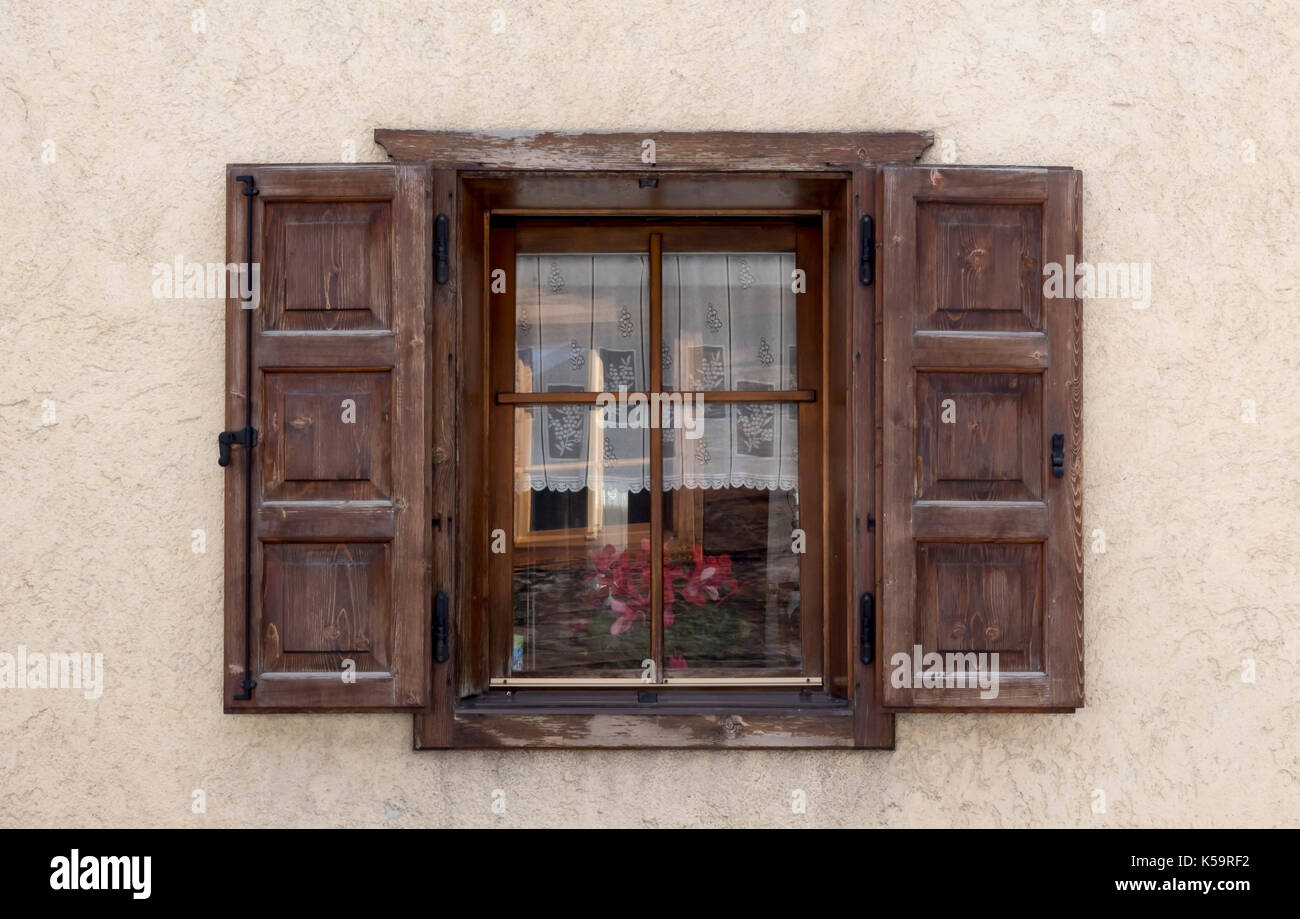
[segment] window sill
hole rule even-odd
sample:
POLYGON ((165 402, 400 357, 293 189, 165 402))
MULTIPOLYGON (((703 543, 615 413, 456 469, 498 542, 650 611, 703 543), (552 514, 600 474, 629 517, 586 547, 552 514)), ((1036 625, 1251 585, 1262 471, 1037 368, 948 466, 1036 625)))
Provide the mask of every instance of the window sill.
POLYGON ((458 701, 453 717, 450 748, 658 749, 817 749, 854 747, 854 722, 852 704, 826 694, 781 691, 691 692, 659 692, 654 702, 637 702, 637 691, 575 692, 543 691, 493 691, 458 701))

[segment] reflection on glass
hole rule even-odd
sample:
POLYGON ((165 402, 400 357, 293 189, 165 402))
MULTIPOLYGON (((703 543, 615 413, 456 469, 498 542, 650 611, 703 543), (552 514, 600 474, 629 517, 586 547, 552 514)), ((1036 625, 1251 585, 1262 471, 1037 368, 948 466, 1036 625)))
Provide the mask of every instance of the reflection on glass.
POLYGON ((648 388, 647 366, 649 343, 649 283, 648 254, 531 255, 517 256, 515 327, 516 357, 516 389, 520 392, 617 392, 622 385, 632 392, 648 388))
POLYGON ((549 405, 520 408, 515 411, 515 517, 513 555, 513 647, 511 673, 517 675, 575 677, 591 672, 627 671, 626 675, 640 675, 642 661, 650 655, 650 502, 647 430, 602 428, 595 423, 596 409, 585 405, 549 405))
POLYGON ((794 532, 799 526, 796 426, 775 403, 717 405, 721 413, 705 421, 699 432, 673 431, 671 450, 665 443, 665 482, 674 503, 675 526, 667 532, 665 567, 664 651, 668 677, 736 675, 740 669, 790 670, 797 674, 802 662, 799 554, 794 551, 794 532))
MULTIPOLYGON (((670 412, 663 430, 598 425, 598 409, 586 404, 534 405, 515 409, 512 674, 550 677, 637 676, 651 652, 652 586, 659 577, 663 586, 664 666, 668 677, 799 675, 802 664, 801 569, 793 539, 800 524, 796 404, 725 402, 707 396, 728 391, 772 392, 797 389, 795 301, 789 282, 795 266, 793 253, 665 254, 661 364, 665 392, 704 392, 704 405, 670 412), (664 567, 651 568, 651 497, 663 503, 664 567), (650 436, 663 444, 663 481, 650 482, 650 436)), ((649 332, 648 254, 518 256, 515 321, 516 389, 533 393, 648 391, 649 332)))

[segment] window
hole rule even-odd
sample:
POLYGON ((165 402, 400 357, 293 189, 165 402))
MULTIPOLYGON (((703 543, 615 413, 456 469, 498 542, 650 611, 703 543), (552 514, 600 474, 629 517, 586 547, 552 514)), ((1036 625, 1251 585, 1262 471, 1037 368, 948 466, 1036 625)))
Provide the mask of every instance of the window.
POLYGON ((897 711, 1069 711, 1082 704, 1081 315, 1078 302, 1045 295, 1043 270, 1079 252, 1079 173, 1065 169, 908 166, 930 142, 928 134, 473 134, 377 131, 395 164, 228 167, 228 259, 260 267, 257 292, 227 302, 226 711, 413 711, 417 747, 891 747, 897 711))
MULTIPOLYGON (((489 431, 493 490, 514 500, 513 526, 492 557, 493 598, 491 687, 639 686, 643 689, 690 687, 822 686, 819 521, 804 518, 820 505, 820 468, 799 463, 801 454, 816 459, 821 428, 815 386, 800 387, 799 341, 820 341, 821 220, 564 220, 509 217, 490 222, 488 243, 494 265, 505 265, 489 331, 495 399, 489 431)), ((820 383, 820 355, 815 347, 803 347, 804 382, 820 383)))

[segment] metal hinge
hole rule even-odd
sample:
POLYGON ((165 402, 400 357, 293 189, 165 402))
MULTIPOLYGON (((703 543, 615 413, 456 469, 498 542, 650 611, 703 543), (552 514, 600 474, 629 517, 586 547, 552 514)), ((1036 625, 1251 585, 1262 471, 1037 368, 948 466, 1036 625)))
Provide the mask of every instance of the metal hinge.
POLYGON ((242 429, 224 431, 219 434, 219 465, 226 468, 231 462, 230 446, 236 444, 249 448, 256 447, 258 440, 258 430, 250 426, 242 429))
POLYGON ((435 269, 435 278, 438 284, 446 284, 449 277, 449 220, 447 214, 439 214, 435 221, 434 253, 435 269))
POLYGON ((875 249, 874 222, 872 216, 863 214, 860 218, 860 254, 859 277, 860 283, 864 285, 872 285, 874 281, 875 249))
POLYGON ((859 645, 860 661, 864 664, 870 664, 874 661, 875 639, 875 617, 874 598, 871 593, 863 593, 860 600, 859 645))

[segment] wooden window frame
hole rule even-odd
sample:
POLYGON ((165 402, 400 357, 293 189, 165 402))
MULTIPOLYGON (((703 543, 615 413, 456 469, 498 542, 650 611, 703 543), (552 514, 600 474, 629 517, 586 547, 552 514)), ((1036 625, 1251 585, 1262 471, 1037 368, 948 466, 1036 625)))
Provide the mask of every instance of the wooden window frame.
POLYGON ((879 592, 878 544, 873 526, 880 486, 878 285, 862 285, 858 277, 860 214, 877 214, 875 165, 914 162, 933 140, 928 132, 834 133, 476 133, 377 130, 374 136, 396 162, 426 162, 433 173, 431 215, 446 214, 450 222, 449 281, 434 286, 428 359, 435 393, 426 415, 433 432, 431 493, 435 522, 429 570, 434 592, 448 595, 453 626, 450 658, 432 665, 430 705, 414 719, 416 749, 538 747, 601 748, 893 748, 894 716, 881 707, 881 659, 863 665, 857 654, 857 596, 879 592), (512 496, 494 497, 509 506, 493 510, 485 483, 487 414, 493 401, 484 380, 489 343, 486 339, 487 227, 491 214, 652 216, 821 215, 823 232, 823 453, 824 693, 772 689, 660 692, 656 701, 643 701, 637 690, 488 691, 487 567, 479 561, 488 549, 492 519, 514 512, 512 496), (876 475, 851 474, 850 464, 868 456, 876 475), (646 141, 654 141, 652 162, 645 161, 646 141))
MULTIPOLYGON (((821 239, 825 229, 824 212, 800 217, 746 218, 747 225, 715 218, 646 218, 616 219, 544 218, 543 225, 512 215, 491 221, 488 249, 493 266, 513 265, 519 254, 531 252, 579 251, 637 252, 656 262, 677 252, 790 250, 799 265, 817 266, 806 274, 807 291, 798 298, 799 385, 778 391, 731 390, 706 393, 712 404, 774 403, 799 407, 798 436, 801 443, 798 492, 801 513, 820 524, 823 493, 822 445, 824 436, 821 405, 815 396, 825 383, 822 336, 829 304, 824 294, 821 239)), ((608 674, 576 674, 570 677, 512 676, 506 663, 511 651, 512 597, 499 593, 491 597, 490 690, 511 688, 518 695, 559 687, 608 688, 631 684, 648 691, 679 691, 684 688, 750 690, 799 687, 811 691, 822 690, 826 638, 823 620, 822 528, 809 528, 801 564, 801 665, 786 671, 743 674, 707 670, 677 677, 661 669, 661 681, 644 686, 640 669, 608 674)), ((488 368, 494 405, 489 441, 488 493, 500 496, 512 492, 516 439, 507 440, 503 432, 513 429, 518 438, 516 407, 555 404, 593 404, 594 393, 546 393, 516 390, 514 330, 515 291, 513 273, 508 271, 505 293, 491 302, 488 335, 493 349, 488 368)), ((519 526, 527 496, 515 495, 513 529, 506 532, 506 551, 479 558, 474 563, 496 568, 490 583, 504 584, 515 569, 515 548, 571 547, 574 539, 591 541, 599 528, 561 530, 521 536, 519 526)), ((656 567, 661 564, 657 548, 668 543, 667 532, 658 541, 650 534, 662 524, 662 495, 672 495, 676 522, 688 503, 693 505, 690 520, 700 519, 704 499, 700 490, 682 488, 671 492, 651 492, 649 523, 629 525, 624 531, 630 545, 649 536, 656 567)), ((657 274, 653 265, 649 277, 650 354, 660 353, 657 274)), ((651 616, 649 658, 663 663, 665 657, 662 619, 651 616)), ((662 444, 652 438, 647 456, 651 470, 662 469, 662 444)), ((659 365, 652 363, 645 392, 663 392, 659 365)), ((652 580, 652 607, 664 603, 657 580, 652 580)))

